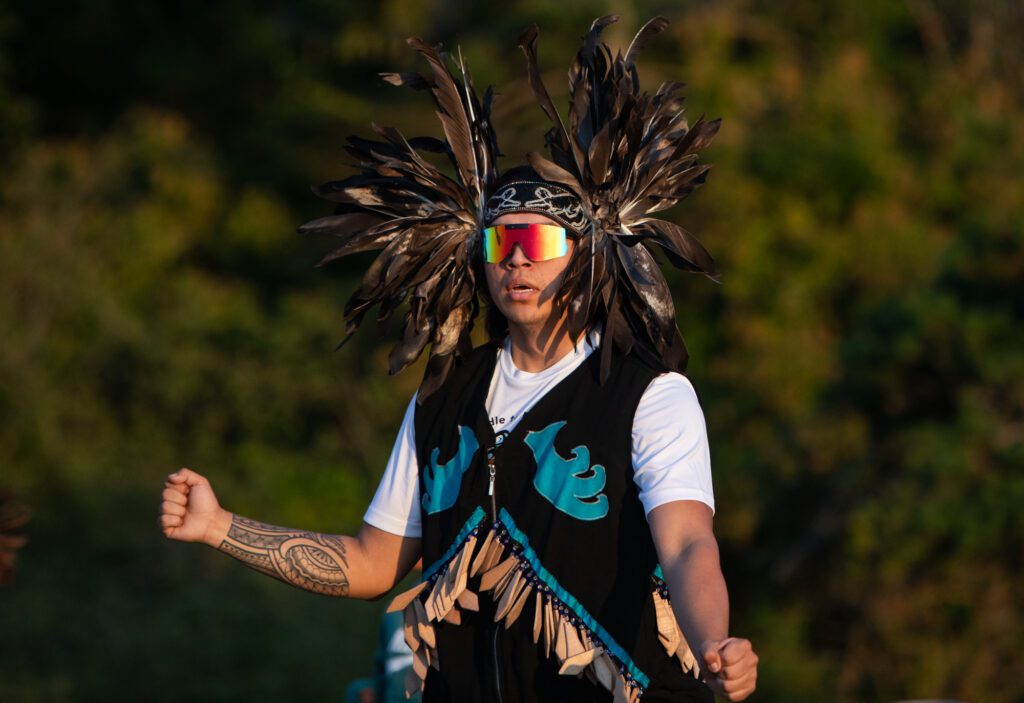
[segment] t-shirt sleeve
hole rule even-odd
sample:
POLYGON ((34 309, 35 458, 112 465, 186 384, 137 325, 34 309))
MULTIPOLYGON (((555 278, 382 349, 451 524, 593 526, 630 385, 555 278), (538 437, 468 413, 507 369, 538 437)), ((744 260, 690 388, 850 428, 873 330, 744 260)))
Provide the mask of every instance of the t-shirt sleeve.
POLYGON ((686 377, 678 373, 666 373, 653 380, 643 394, 634 417, 632 435, 634 479, 639 489, 639 497, 647 514, 657 506, 676 500, 696 500, 707 504, 713 512, 715 508, 712 485, 709 447, 704 417, 694 388, 686 377))
POLYGON ((364 516, 364 522, 389 533, 407 537, 421 537, 421 522, 417 456, 415 446, 415 419, 416 397, 415 393, 405 414, 388 462, 377 490, 364 516))

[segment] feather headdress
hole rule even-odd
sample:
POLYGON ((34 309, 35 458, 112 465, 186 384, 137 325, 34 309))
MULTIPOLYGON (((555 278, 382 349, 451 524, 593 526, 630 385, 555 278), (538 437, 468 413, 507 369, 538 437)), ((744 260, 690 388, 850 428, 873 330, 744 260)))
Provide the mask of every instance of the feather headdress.
POLYGON ((460 56, 457 65, 458 77, 450 71, 448 55, 414 37, 407 42, 429 62, 431 73, 380 74, 390 83, 430 92, 445 138, 419 137, 407 140, 394 128, 372 125, 382 142, 349 136, 346 151, 358 160, 359 174, 313 188, 317 195, 338 203, 335 214, 301 225, 299 233, 331 233, 341 238, 341 245, 326 255, 318 265, 357 252, 382 249, 345 306, 346 342, 372 307, 379 305, 377 319, 383 321, 407 299, 409 304, 400 336, 389 356, 389 369, 392 375, 416 360, 428 344, 432 347, 418 395, 421 400, 442 385, 457 356, 470 350, 470 329, 478 310, 476 260, 485 202, 496 176, 495 160, 500 154, 489 117, 493 92, 489 87, 480 100, 460 56), (417 150, 448 155, 456 176, 451 178, 421 156, 417 150))
POLYGON ((651 251, 652 245, 661 246, 672 265, 687 271, 703 273, 719 283, 715 262, 702 245, 682 227, 650 215, 674 205, 703 183, 710 166, 699 164, 697 152, 708 144, 719 129, 720 120, 687 122, 677 93, 681 83, 663 83, 653 95, 641 93, 635 59, 643 45, 667 26, 668 21, 660 16, 643 25, 625 53, 615 54, 599 39, 603 28, 619 19, 615 14, 595 19, 570 69, 568 128, 562 121, 541 79, 536 52, 538 30, 535 25, 523 33, 519 43, 527 58, 529 81, 538 102, 553 124, 545 137, 550 160, 536 153, 528 154, 529 163, 544 179, 566 186, 579 197, 590 223, 590 232, 580 240, 558 298, 567 307, 569 331, 575 338, 598 320, 604 325, 601 364, 602 380, 609 372, 612 348, 637 352, 680 372, 686 368, 687 350, 676 324, 674 304, 669 289, 651 251))

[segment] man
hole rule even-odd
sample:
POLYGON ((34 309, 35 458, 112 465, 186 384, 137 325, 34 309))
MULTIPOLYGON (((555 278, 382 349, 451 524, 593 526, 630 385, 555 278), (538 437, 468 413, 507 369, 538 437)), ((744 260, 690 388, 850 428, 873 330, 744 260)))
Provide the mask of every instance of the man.
MULTIPOLYGON (((497 183, 479 166, 497 150, 480 148, 494 137, 487 124, 466 117, 475 152, 459 148, 460 133, 444 121, 448 146, 468 196, 461 217, 444 220, 406 196, 414 188, 394 181, 397 172, 420 189, 439 180, 394 134, 374 148, 352 142, 363 161, 365 179, 342 182, 322 191, 346 194, 331 226, 353 227, 356 216, 381 215, 387 195, 400 192, 383 223, 359 232, 379 245, 387 231, 392 258, 371 270, 346 312, 357 321, 370 302, 384 304, 396 290, 415 290, 406 330, 417 343, 434 342, 426 379, 409 409, 380 487, 356 537, 329 535, 266 525, 221 509, 207 479, 185 468, 167 477, 160 525, 174 539, 202 541, 269 575, 314 592, 371 599, 389 592, 421 554, 426 565, 422 582, 391 604, 405 615, 405 637, 414 651, 413 691, 423 681, 424 700, 607 700, 711 700, 709 688, 730 700, 744 700, 755 688, 757 659, 748 640, 728 636, 728 600, 712 529, 713 502, 703 419, 691 384, 679 373, 681 340, 658 331, 654 314, 626 299, 625 283, 632 283, 641 301, 657 312, 662 302, 641 290, 653 275, 634 240, 621 251, 631 226, 627 208, 616 202, 614 232, 598 214, 607 208, 586 181, 594 175, 565 162, 569 141, 548 140, 558 166, 530 158, 552 178, 527 169, 509 172, 497 183), (472 287, 483 268, 492 343, 469 352, 466 309, 476 305, 458 292, 472 287), (427 284, 440 277, 415 265, 397 287, 386 275, 397 254, 416 250, 417 237, 429 244, 417 263, 463 261, 438 290, 427 284), (587 279, 595 298, 564 294, 587 279), (411 206, 421 219, 413 235, 407 228, 411 206), (424 300, 435 315, 418 319, 424 300)), ((447 116, 461 100, 465 115, 487 115, 469 89, 458 91, 436 55, 414 43, 435 67, 431 81, 400 80, 430 87, 447 116)), ((701 174, 676 172, 654 196, 673 201, 701 174)), ((581 51, 575 72, 586 74, 595 55, 581 51)), ((632 71, 633 47, 615 69, 632 71)), ((699 255, 690 255, 693 270, 709 270, 699 255)), ((592 39, 607 22, 605 17, 592 27, 592 39)), ((652 105, 656 117, 671 104, 652 105)))
MULTIPOLYGON (((390 495, 373 503, 362 531, 355 537, 325 535, 261 524, 232 514, 220 508, 206 479, 185 468, 167 478, 161 522, 168 537, 188 541, 203 541, 270 575, 313 592, 373 599, 388 591, 403 577, 419 554, 421 540, 396 529, 384 503, 396 500, 390 495), (384 523, 384 530, 371 522, 384 523)), ((754 689, 757 659, 746 640, 728 637, 728 603, 712 529, 712 508, 700 499, 668 501, 653 508, 647 516, 654 544, 674 600, 688 605, 676 611, 690 642, 702 642, 700 649, 708 685, 729 700, 741 700, 754 689)), ((532 262, 518 244, 499 264, 485 264, 490 297, 509 323, 507 363, 520 372, 519 386, 529 385, 530 377, 562 363, 564 373, 587 358, 566 332, 565 316, 554 307, 554 297, 575 245, 568 239, 568 254, 554 259, 532 262)), ((407 495, 416 485, 398 474, 410 472, 411 457, 402 458, 412 447, 400 438, 379 491, 407 495)), ((691 447, 660 446, 659 452, 690 450, 677 457, 681 474, 686 461, 700 460, 706 450, 702 427, 679 426, 673 439, 693 442, 691 447)), ((662 389, 661 413, 679 413, 676 397, 686 402, 683 377, 677 376, 662 389)), ((557 226, 552 219, 527 213, 505 214, 494 220, 495 225, 538 223, 557 226)), ((523 415, 524 407, 496 416, 496 430, 506 432, 510 417, 523 415)), ((652 482, 671 480, 669 466, 661 466, 662 476, 647 479, 652 482)), ((690 402, 688 420, 698 422, 695 396, 690 402)), ((413 427, 406 417, 405 433, 413 427)), ((685 484, 673 489, 685 494, 685 484)), ((694 494, 701 490, 698 476, 694 494)), ((655 450, 652 463, 659 461, 655 450)))

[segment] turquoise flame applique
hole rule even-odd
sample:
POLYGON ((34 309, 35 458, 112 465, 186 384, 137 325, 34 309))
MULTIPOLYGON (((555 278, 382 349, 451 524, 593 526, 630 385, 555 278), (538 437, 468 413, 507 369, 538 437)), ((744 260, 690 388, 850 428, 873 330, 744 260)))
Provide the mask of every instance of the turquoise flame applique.
POLYGON ((560 421, 551 424, 539 431, 530 431, 524 440, 533 453, 537 466, 534 482, 535 489, 557 508, 575 518, 586 521, 599 520, 608 514, 608 497, 600 492, 605 488, 606 474, 604 467, 600 465, 590 466, 590 451, 584 444, 573 448, 571 460, 562 458, 554 448, 555 437, 566 422, 560 421))
POLYGON ((430 515, 450 508, 454 505, 460 490, 463 475, 470 466, 479 444, 471 429, 461 424, 458 428, 459 438, 459 445, 454 457, 445 463, 439 465, 440 448, 434 448, 431 454, 430 462, 424 473, 425 492, 421 499, 422 509, 430 515))

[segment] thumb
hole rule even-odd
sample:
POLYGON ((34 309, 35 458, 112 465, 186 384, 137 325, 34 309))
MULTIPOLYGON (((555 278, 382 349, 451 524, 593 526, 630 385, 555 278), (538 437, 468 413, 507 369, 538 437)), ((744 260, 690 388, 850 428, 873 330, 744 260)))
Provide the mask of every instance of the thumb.
POLYGON ((703 657, 707 670, 713 673, 717 673, 721 669, 722 663, 718 648, 718 642, 706 642, 703 657))
POLYGON ((168 476, 168 481, 175 484, 183 484, 189 487, 192 487, 206 483, 205 478, 199 474, 187 468, 181 468, 176 472, 168 476))

